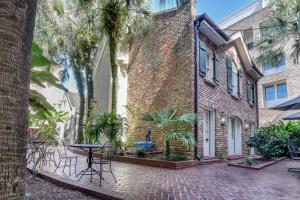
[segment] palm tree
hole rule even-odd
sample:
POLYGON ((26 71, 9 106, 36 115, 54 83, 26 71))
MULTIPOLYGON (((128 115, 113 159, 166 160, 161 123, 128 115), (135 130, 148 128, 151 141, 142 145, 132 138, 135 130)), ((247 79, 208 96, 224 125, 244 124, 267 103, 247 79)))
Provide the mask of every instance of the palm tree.
MULTIPOLYGON (((40 87, 45 88, 47 83, 47 85, 50 85, 66 91, 66 88, 62 85, 60 84, 58 79, 51 73, 50 69, 52 64, 50 60, 46 58, 43 54, 43 52, 37 44, 33 43, 32 46, 32 51, 31 68, 30 85, 36 87, 40 87)), ((55 109, 52 105, 48 103, 45 97, 40 93, 37 90, 30 88, 29 97, 29 101, 31 109, 35 112, 48 113, 49 115, 50 111, 55 111, 55 109)))
POLYGON ((116 112, 117 102, 118 75, 117 52, 117 46, 123 34, 127 29, 128 33, 124 35, 129 37, 133 34, 139 33, 142 29, 141 24, 145 25, 143 28, 147 27, 150 16, 149 7, 149 1, 145 3, 144 1, 117 0, 105 0, 100 7, 100 20, 102 27, 104 33, 108 39, 108 43, 110 52, 111 72, 112 80, 112 101, 111 103, 113 112, 116 112), (136 32, 133 31, 133 28, 139 26, 139 28, 134 29, 136 32), (142 21, 145 22, 147 23, 142 23, 142 21))
POLYGON ((263 64, 270 63, 275 66, 280 62, 282 54, 283 49, 288 45, 290 45, 289 42, 292 42, 292 52, 290 56, 294 59, 294 63, 298 63, 300 55, 300 0, 271 0, 269 3, 270 11, 270 17, 261 29, 263 33, 263 38, 257 43, 257 47, 261 50, 261 55, 257 59, 258 62, 263 64))
POLYGON ((153 124, 153 127, 160 131, 160 137, 164 142, 165 148, 166 148, 165 152, 165 156, 169 158, 171 151, 171 146, 172 142, 180 142, 189 148, 194 144, 194 139, 192 135, 189 131, 188 127, 194 123, 195 123, 196 117, 195 113, 190 113, 178 115, 177 110, 168 107, 160 111, 156 112, 152 112, 148 114, 145 114, 142 118, 143 121, 150 122, 153 124))
POLYGON ((0 122, 0 143, 1 141, 0 152, 1 163, 0 172, 0 182, 1 180, 0 195, 0 199, 24 199, 25 192, 24 171, 26 166, 25 153, 26 155, 25 145, 26 133, 28 126, 28 108, 29 80, 31 56, 31 49, 33 34, 36 5, 36 0, 21 0, 17 1, 5 0, 0 0, 0 39, 1 43, 0 60, 0 122))

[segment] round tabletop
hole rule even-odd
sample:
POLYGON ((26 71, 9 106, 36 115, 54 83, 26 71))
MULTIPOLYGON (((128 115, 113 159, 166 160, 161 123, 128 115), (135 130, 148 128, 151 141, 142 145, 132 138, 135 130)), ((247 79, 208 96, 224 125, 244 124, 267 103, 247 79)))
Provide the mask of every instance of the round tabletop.
POLYGON ((68 146, 76 148, 100 148, 109 147, 112 145, 106 145, 108 144, 103 145, 99 144, 70 144, 72 145, 68 145, 68 146))

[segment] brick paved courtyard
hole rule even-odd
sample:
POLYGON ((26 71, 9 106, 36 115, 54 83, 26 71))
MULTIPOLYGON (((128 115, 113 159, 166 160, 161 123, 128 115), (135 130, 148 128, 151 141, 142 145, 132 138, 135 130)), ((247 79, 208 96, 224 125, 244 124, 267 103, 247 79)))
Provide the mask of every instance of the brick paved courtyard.
MULTIPOLYGON (((68 169, 63 174, 62 169, 57 170, 56 175, 48 172, 53 172, 54 166, 50 167, 43 167, 42 173, 46 174, 61 180, 108 195, 124 199, 132 199, 136 200, 151 199, 228 199, 264 199, 268 200, 283 199, 300 199, 300 173, 293 173, 286 171, 290 167, 300 167, 300 161, 296 161, 284 160, 274 165, 258 171, 229 166, 225 163, 221 163, 208 165, 202 165, 191 168, 179 170, 172 170, 143 166, 118 162, 113 162, 113 170, 117 178, 116 184, 110 174, 104 174, 104 180, 101 189, 99 186, 99 178, 95 175, 92 183, 89 181, 89 177, 84 177, 78 183, 73 170, 72 176, 68 176, 68 169)), ((79 156, 79 163, 77 168, 77 172, 86 167, 86 157, 79 156)))

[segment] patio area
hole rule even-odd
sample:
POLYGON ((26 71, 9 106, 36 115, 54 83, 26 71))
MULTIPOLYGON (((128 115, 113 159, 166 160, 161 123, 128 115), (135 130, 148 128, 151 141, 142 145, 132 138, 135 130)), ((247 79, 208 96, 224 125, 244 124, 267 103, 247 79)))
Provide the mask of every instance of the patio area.
MULTIPOLYGON (((45 166, 40 170, 41 176, 49 180, 47 177, 51 177, 51 181, 63 186, 83 192, 88 192, 101 199, 172 199, 300 199, 300 173, 296 173, 288 172, 287 169, 291 167, 300 167, 300 161, 291 161, 287 159, 274 165, 258 171, 227 166, 227 163, 222 163, 206 165, 201 165, 191 168, 179 170, 173 170, 143 166, 113 161, 112 165, 113 171, 117 179, 115 183, 110 173, 105 173, 101 189, 99 186, 99 177, 95 174, 91 183, 89 176, 84 176, 79 182, 75 175, 74 168, 72 168, 72 175, 69 176, 67 167, 64 173, 60 167, 55 174, 52 173, 55 168, 53 162, 51 167, 45 166)), ((87 166, 86 157, 77 155, 78 157, 77 173, 87 166)))

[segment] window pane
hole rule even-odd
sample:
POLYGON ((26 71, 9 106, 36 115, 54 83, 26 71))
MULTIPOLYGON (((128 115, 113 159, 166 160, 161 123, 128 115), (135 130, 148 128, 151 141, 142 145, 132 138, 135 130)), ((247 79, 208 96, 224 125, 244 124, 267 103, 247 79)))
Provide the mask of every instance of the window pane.
POLYGON ((287 87, 286 83, 282 83, 284 84, 278 84, 277 87, 277 97, 278 99, 282 98, 286 98, 287 96, 287 87))
POLYGON ((265 100, 267 101, 276 99, 275 98, 275 93, 274 86, 268 86, 270 87, 265 87, 265 100))

